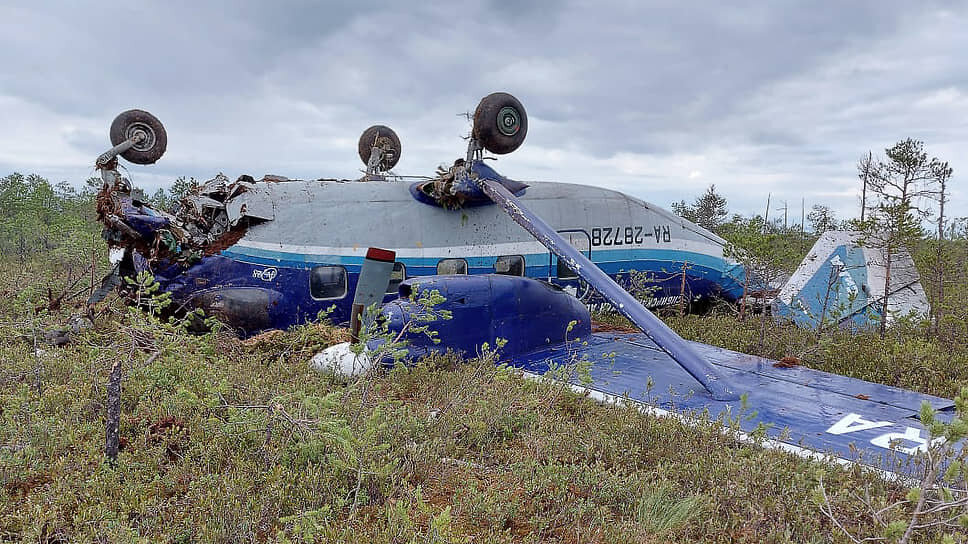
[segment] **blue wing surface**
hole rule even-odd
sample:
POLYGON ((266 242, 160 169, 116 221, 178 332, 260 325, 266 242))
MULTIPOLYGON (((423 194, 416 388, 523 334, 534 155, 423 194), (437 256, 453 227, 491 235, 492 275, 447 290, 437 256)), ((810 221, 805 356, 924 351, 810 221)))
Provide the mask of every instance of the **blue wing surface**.
POLYGON ((726 418, 738 424, 743 431, 752 432, 763 424, 768 437, 790 446, 823 453, 848 462, 857 462, 891 473, 910 474, 914 468, 911 462, 915 453, 927 447, 930 436, 917 417, 923 401, 937 410, 939 419, 950 420, 954 410, 953 402, 942 398, 819 371, 802 366, 778 367, 776 361, 692 342, 692 346, 734 384, 746 400, 717 400, 688 373, 643 333, 594 333, 583 341, 547 347, 517 357, 508 365, 530 374, 545 375, 553 367, 587 360, 591 369, 584 379, 574 373, 565 373, 571 384, 598 394, 599 398, 617 397, 626 402, 694 417, 726 418))

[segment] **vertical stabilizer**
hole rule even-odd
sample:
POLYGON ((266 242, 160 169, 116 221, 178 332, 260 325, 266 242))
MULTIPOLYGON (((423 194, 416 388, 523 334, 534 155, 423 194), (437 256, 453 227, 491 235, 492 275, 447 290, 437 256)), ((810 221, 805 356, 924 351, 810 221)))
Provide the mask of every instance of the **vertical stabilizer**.
MULTIPOLYGON (((799 325, 812 328, 834 325, 874 326, 882 317, 882 303, 885 290, 886 266, 886 251, 877 247, 876 240, 863 241, 860 233, 852 231, 828 231, 821 236, 773 302, 774 315, 792 320, 799 325)), ((904 248, 892 255, 887 321, 900 316, 930 314, 930 306, 912 258, 904 248)))

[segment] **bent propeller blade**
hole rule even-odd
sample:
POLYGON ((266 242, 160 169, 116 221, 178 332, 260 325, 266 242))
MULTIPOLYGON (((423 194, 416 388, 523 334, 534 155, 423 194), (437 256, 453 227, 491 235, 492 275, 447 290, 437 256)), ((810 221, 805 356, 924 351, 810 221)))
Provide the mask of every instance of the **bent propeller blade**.
POLYGON ((350 327, 352 339, 354 343, 358 340, 358 336, 361 324, 360 319, 362 312, 369 306, 383 301, 390 281, 395 259, 395 252, 383 249, 370 247, 367 251, 360 273, 352 305, 350 327))

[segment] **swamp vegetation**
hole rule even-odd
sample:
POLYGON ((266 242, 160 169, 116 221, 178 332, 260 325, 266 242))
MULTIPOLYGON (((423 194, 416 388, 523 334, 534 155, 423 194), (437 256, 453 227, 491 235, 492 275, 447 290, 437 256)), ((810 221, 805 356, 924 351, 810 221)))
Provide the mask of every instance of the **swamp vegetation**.
MULTIPOLYGON (((222 331, 191 335, 177 322, 162 322, 112 296, 94 309, 93 327, 79 331, 63 348, 46 345, 41 331, 64 325, 73 314, 82 313, 92 283, 107 271, 105 249, 93 217, 93 193, 14 174, 0 182, 0 541, 63 542, 850 542, 852 538, 901 539, 913 507, 909 486, 884 481, 862 470, 821 464, 726 437, 719 422, 683 423, 593 401, 554 384, 526 380, 496 363, 500 355, 489 351, 476 358, 437 357, 347 382, 310 370, 307 361, 317 350, 348 338, 345 330, 325 324, 311 324, 242 341, 222 331), (113 363, 123 362, 119 456, 114 464, 104 459, 106 385, 113 363)), ((810 367, 952 398, 968 381, 968 240, 954 232, 940 253, 927 235, 912 249, 928 293, 935 298, 939 254, 946 271, 939 322, 903 320, 885 332, 808 331, 770 321, 762 343, 758 316, 739 316, 735 306, 720 305, 700 316, 669 309, 666 322, 687 338, 772 358, 793 357, 810 367)), ((965 531, 955 526, 918 529, 914 542, 964 541, 965 531)), ((812 234, 788 229, 771 233, 770 242, 809 250, 812 234)), ((792 268, 800 257, 777 261, 792 268)), ((605 315, 598 318, 620 326, 619 319, 605 315)))

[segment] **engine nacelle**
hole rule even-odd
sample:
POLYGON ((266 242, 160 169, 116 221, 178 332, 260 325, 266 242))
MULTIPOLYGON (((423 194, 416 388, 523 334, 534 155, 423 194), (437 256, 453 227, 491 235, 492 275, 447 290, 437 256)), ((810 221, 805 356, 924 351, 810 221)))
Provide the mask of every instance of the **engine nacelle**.
POLYGON ((418 357, 434 351, 443 352, 449 349, 469 355, 477 354, 484 343, 494 348, 498 337, 508 341, 501 351, 502 356, 511 357, 551 345, 580 340, 591 334, 591 319, 588 309, 574 297, 557 287, 538 280, 514 276, 487 274, 471 275, 426 276, 407 280, 400 285, 400 299, 384 305, 381 316, 389 321, 389 330, 397 335, 412 321, 411 327, 425 325, 437 333, 438 343, 422 333, 406 332, 403 337, 410 342, 408 348, 411 357, 418 357), (411 294, 436 289, 445 300, 433 308, 435 318, 429 321, 414 317, 427 314, 425 308, 411 299, 411 294), (439 318, 440 309, 450 311, 451 319, 439 318))

